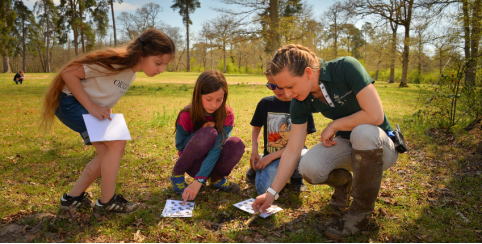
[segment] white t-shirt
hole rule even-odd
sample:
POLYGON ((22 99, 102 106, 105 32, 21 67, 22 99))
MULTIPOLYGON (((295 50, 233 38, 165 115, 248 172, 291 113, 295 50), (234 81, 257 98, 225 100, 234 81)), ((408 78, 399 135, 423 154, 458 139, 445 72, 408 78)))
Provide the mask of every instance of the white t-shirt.
MULTIPOLYGON (((93 102, 97 105, 105 107, 109 109, 113 107, 125 93, 136 77, 136 73, 131 70, 130 68, 115 74, 110 74, 112 71, 106 69, 99 65, 90 65, 84 64, 85 78, 80 81, 85 91, 93 102)), ((65 85, 62 91, 67 94, 72 94, 66 85, 65 85)), ((115 67, 119 66, 113 65, 115 67)))

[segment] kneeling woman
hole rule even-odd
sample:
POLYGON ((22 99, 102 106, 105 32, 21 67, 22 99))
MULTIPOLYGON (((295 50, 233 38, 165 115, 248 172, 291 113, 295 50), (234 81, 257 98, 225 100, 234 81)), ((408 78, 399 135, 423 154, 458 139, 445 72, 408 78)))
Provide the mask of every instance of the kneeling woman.
POLYGON ((193 200, 197 195, 202 185, 208 180, 211 186, 226 192, 238 192, 241 188, 235 183, 229 182, 226 178, 244 154, 245 144, 237 137, 230 137, 231 132, 234 125, 234 113, 226 104, 228 93, 228 85, 221 71, 210 70, 202 73, 196 81, 191 104, 181 110, 176 121, 176 132, 175 141, 180 156, 173 169, 171 179, 172 184, 176 193, 182 194, 184 201, 193 200), (185 173, 196 179, 188 187, 184 178, 185 173))
POLYGON ((283 88, 287 97, 293 98, 290 109, 292 128, 289 141, 281 160, 275 180, 267 192, 256 199, 253 208, 264 210, 274 201, 296 167, 304 143, 308 118, 311 113, 320 112, 326 117, 333 120, 321 133, 321 142, 308 151, 300 161, 299 170, 304 179, 311 184, 326 184, 336 188, 329 204, 337 208, 348 207, 350 193, 353 197, 353 201, 346 215, 335 222, 325 233, 329 237, 335 239, 358 232, 367 226, 377 198, 384 170, 396 163, 398 154, 391 139, 387 135, 392 129, 384 113, 378 93, 373 85, 374 81, 359 62, 351 57, 342 57, 329 62, 319 59, 308 49, 299 45, 288 45, 278 50, 271 62, 271 74, 279 87, 283 88), (350 171, 353 171, 353 179, 350 171))

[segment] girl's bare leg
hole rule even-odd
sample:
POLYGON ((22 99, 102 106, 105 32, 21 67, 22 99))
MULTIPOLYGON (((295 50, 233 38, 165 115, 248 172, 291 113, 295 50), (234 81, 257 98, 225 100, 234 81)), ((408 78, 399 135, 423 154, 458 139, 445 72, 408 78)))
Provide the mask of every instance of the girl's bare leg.
POLYGON ((92 159, 86 166, 81 176, 77 181, 74 186, 68 194, 70 196, 78 196, 84 192, 101 174, 101 162, 107 152, 107 146, 102 142, 93 142, 94 147, 95 147, 97 152, 97 156, 92 159))
POLYGON ((107 148, 106 152, 100 163, 101 181, 101 196, 100 201, 103 203, 107 203, 114 196, 115 192, 116 181, 117 175, 119 168, 121 159, 126 145, 126 141, 105 141, 104 143, 107 148))

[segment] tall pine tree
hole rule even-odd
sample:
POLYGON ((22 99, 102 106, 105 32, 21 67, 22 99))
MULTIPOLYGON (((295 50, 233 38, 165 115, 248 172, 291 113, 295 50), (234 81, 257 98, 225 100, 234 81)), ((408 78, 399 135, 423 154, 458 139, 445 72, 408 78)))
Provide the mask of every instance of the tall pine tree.
POLYGON ((183 17, 183 21, 186 27, 186 31, 187 51, 187 72, 190 72, 190 64, 189 43, 189 25, 193 24, 192 23, 190 19, 189 15, 195 12, 196 8, 200 8, 201 6, 200 1, 198 0, 173 0, 174 4, 170 7, 174 10, 179 9, 179 14, 183 17))

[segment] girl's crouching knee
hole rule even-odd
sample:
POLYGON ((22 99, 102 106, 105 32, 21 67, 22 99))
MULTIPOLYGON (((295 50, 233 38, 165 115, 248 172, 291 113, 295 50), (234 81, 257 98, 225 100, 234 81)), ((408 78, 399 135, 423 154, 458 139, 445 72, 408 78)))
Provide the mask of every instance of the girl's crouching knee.
POLYGON ((231 137, 227 139, 223 146, 224 151, 225 150, 228 150, 230 155, 235 158, 239 158, 240 159, 244 153, 245 149, 245 145, 241 139, 237 137, 231 137))
POLYGON ((191 139, 190 143, 194 143, 196 147, 197 146, 200 146, 206 143, 215 143, 216 140, 218 136, 218 133, 216 129, 210 126, 205 126, 207 127, 200 128, 191 139))

